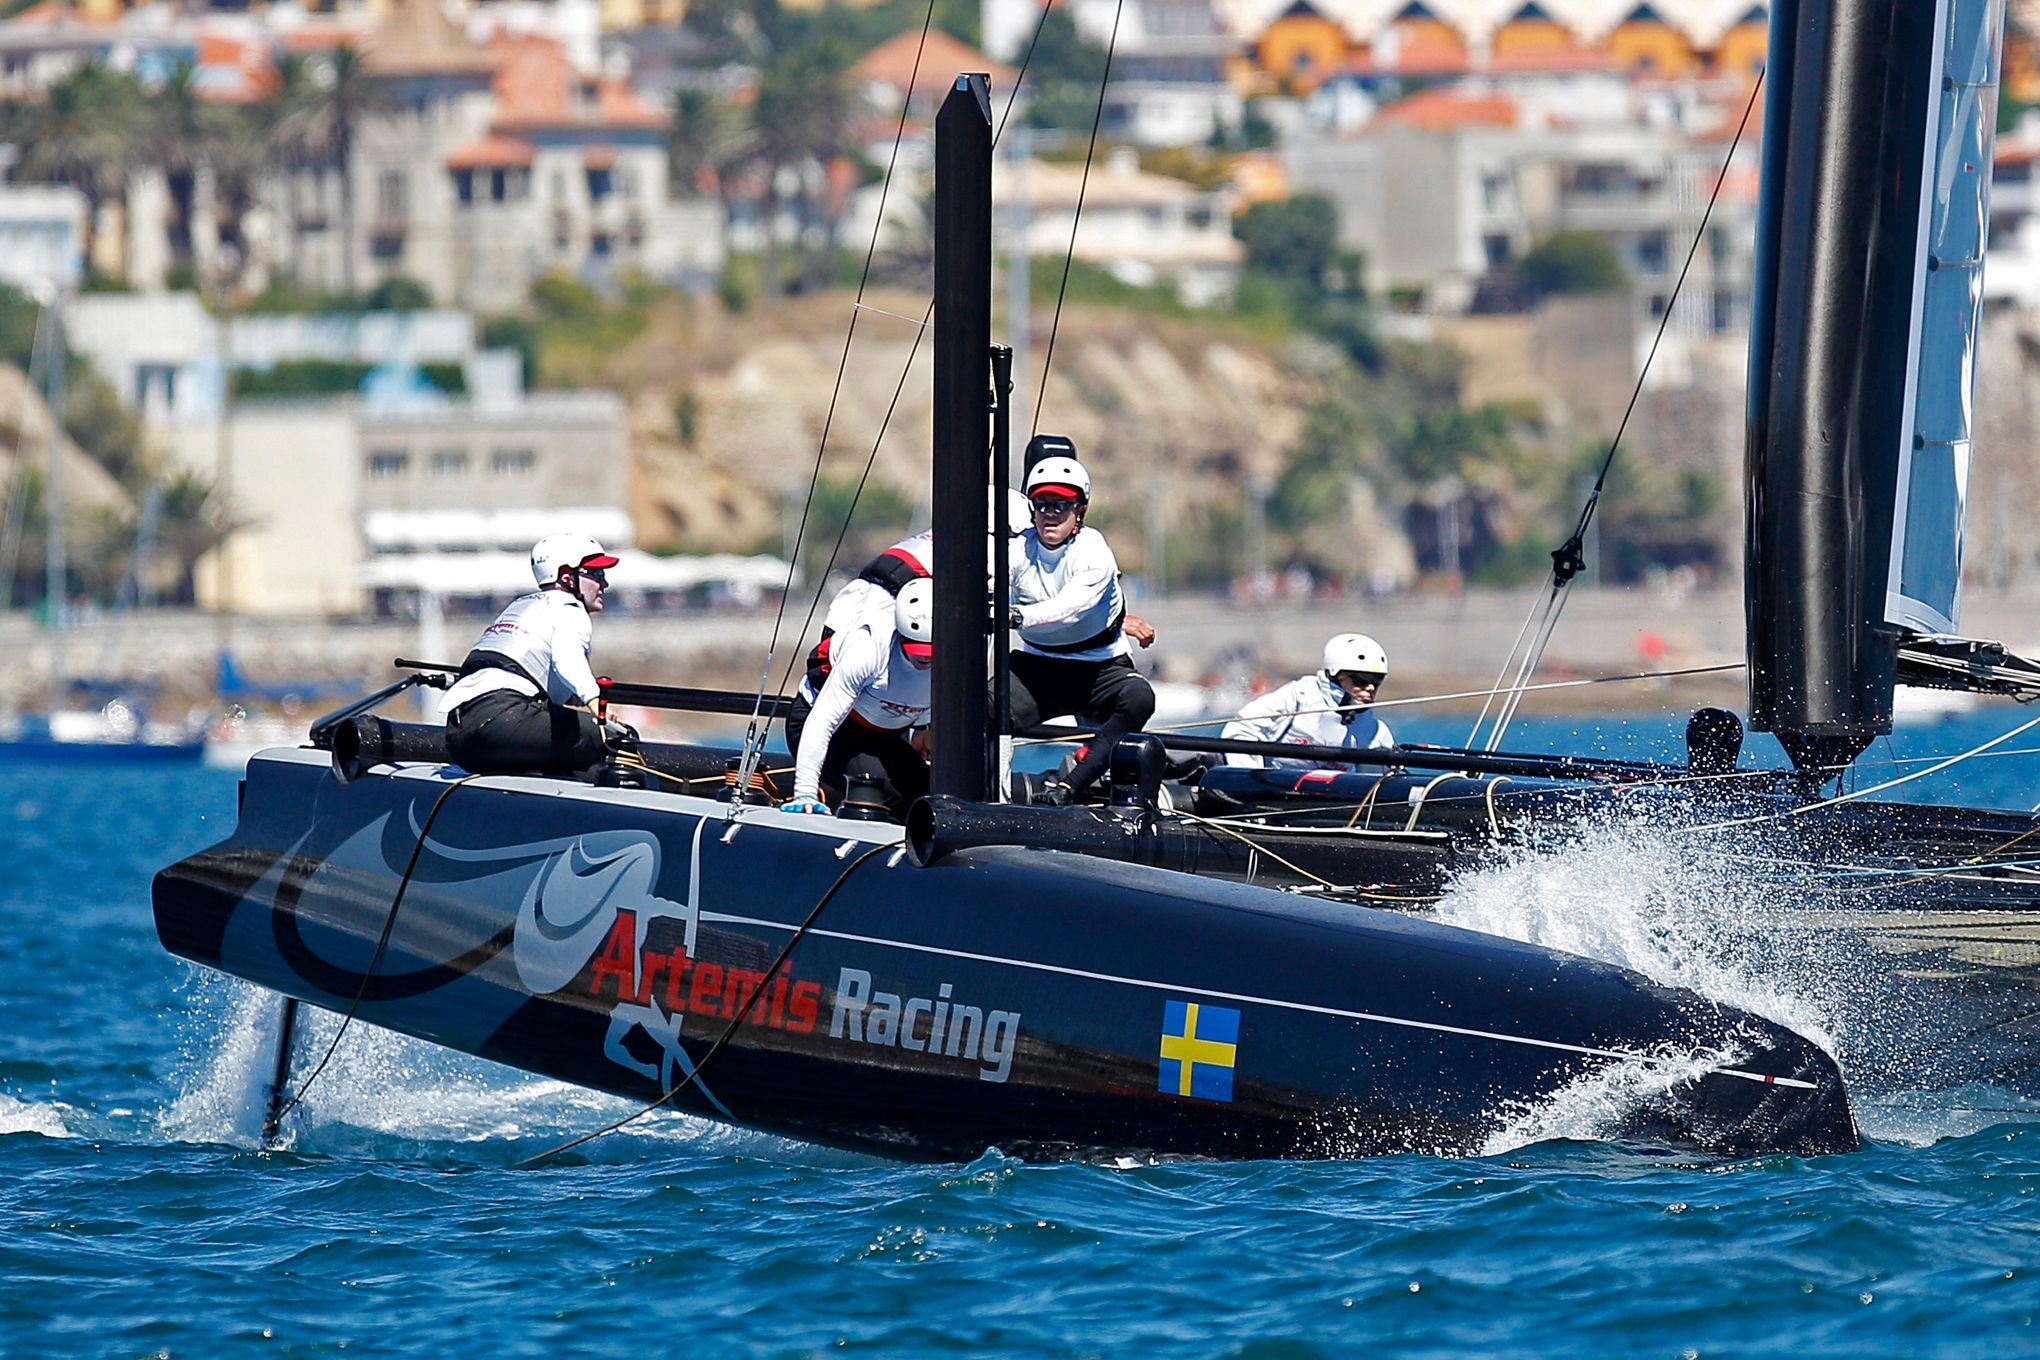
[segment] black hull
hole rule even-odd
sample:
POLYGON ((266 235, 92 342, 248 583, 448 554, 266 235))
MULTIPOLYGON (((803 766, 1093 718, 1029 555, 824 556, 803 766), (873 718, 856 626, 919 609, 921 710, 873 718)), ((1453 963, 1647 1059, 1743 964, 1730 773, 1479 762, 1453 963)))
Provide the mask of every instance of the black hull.
POLYGON ((1857 1140, 1846 1094, 1831 1058, 1784 1028, 1611 967, 1397 915, 1073 854, 1013 848, 967 849, 917 868, 893 829, 749 810, 732 828, 715 802, 511 777, 464 784, 435 766, 372 773, 342 785, 316 752, 273 752, 250 763, 241 827, 225 842, 166 869, 155 882, 155 918, 165 946, 185 958, 336 1011, 356 1004, 363 1020, 532 1071, 651 1102, 693 1070, 762 980, 761 999, 675 1105, 734 1123, 899 1157, 964 1160, 992 1146, 1029 1158, 1123 1153, 1241 1158, 1477 1151, 1514 1117, 1574 1083, 1633 1068, 1650 1091, 1621 1131, 1724 1152, 1848 1150, 1857 1140), (842 879, 777 976, 762 977, 803 918, 842 879), (389 907, 429 819, 429 835, 392 922, 389 907), (388 947, 365 986, 362 976, 388 923, 388 947))
POLYGON ((1769 906, 1781 966, 1802 967, 1809 958, 1858 977, 1862 1013, 1880 1012, 1849 1068, 1852 1085, 1877 1091, 1937 1089, 1983 1081, 2040 1097, 2040 816, 2003 810, 1856 801, 1793 817, 1806 800, 1783 790, 1724 792, 1718 784, 1592 784, 1431 774, 1336 774, 1287 770, 1221 769, 1206 775, 1207 791, 1223 794, 1243 810, 1231 822, 1252 837, 1261 818, 1272 828, 1349 828, 1367 834, 1431 832, 1445 840, 1445 853, 1410 863, 1409 890, 1429 898, 1447 891, 1454 876, 1513 846, 1564 848, 1586 827, 1632 821, 1662 836, 1713 826, 1685 840, 1692 854, 1718 857, 1769 906))

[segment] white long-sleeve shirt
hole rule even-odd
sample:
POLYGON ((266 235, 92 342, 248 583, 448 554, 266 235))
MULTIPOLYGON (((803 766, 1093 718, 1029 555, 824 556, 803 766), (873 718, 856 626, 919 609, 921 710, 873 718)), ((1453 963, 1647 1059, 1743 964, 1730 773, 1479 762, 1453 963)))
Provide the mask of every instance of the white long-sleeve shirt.
MULTIPOLYGON (((1380 749, 1395 745, 1391 731, 1370 711, 1349 709, 1352 701, 1343 689, 1319 673, 1301 678, 1250 701, 1220 732, 1223 738, 1359 749, 1380 749)), ((1263 768, 1344 769, 1346 764, 1305 759, 1273 758, 1229 752, 1225 758, 1228 765, 1263 768)))
POLYGON ((503 689, 536 696, 542 684, 545 696, 554 702, 593 705, 600 695, 591 665, 592 625, 588 611, 569 591, 547 588, 520 597, 507 606, 476 642, 474 650, 498 653, 518 664, 523 675, 493 666, 460 678, 447 692, 443 703, 448 712, 470 699, 503 689))
POLYGON ((1105 660, 1132 650, 1124 632, 1115 628, 1110 638, 1093 647, 1067 651, 1067 646, 1102 634, 1125 615, 1116 558, 1102 534, 1086 526, 1055 550, 1045 547, 1032 527, 1019 537, 1013 553, 1010 583, 1011 605, 1019 611, 1018 646, 1026 652, 1075 660, 1105 660))
POLYGON ((832 738, 846 720, 855 720, 881 730, 900 731, 927 723, 931 706, 932 670, 916 667, 901 651, 889 619, 882 624, 870 621, 837 634, 832 641, 829 675, 818 690, 810 679, 802 682, 800 693, 812 707, 796 751, 794 800, 818 801, 820 772, 832 738))

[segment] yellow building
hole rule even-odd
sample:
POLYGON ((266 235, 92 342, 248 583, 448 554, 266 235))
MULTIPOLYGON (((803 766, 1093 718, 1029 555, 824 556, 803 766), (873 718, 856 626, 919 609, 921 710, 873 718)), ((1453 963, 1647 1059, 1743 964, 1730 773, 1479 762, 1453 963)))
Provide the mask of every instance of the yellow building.
POLYGON ((1529 0, 1494 30, 1490 42, 1492 56, 1497 62, 1573 50, 1577 42, 1575 34, 1566 26, 1552 17, 1537 0, 1529 0))
POLYGON ((1455 74, 1468 70, 1469 54, 1465 36, 1458 28, 1440 17, 1420 0, 1411 0, 1394 17, 1387 26, 1396 54, 1393 66, 1400 71, 1425 74, 1455 74))
POLYGON ((1274 83, 1297 93, 1308 93, 1322 83, 1330 74, 1367 56, 1365 44, 1355 44, 1342 26, 1305 0, 1297 0, 1270 23, 1253 45, 1257 66, 1274 83))
POLYGON ((1717 72, 1754 78, 1763 69, 1768 41, 1768 8, 1762 3, 1753 6, 1724 33, 1715 48, 1713 65, 1717 72))
POLYGON ((2015 17, 2007 16, 2001 74, 2001 95, 2027 105, 2040 104, 2040 46, 2031 32, 2015 17))
POLYGON ((1698 73, 1701 64, 1698 54, 1684 33, 1664 20, 1647 1, 1634 8, 1608 35, 1605 45, 1621 65, 1640 74, 1661 77, 1675 77, 1698 73))

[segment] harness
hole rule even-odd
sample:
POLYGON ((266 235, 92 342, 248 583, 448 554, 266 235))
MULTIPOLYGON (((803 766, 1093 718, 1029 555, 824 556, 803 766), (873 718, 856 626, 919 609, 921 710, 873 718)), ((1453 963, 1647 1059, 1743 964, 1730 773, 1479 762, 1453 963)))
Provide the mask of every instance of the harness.
POLYGON ((1044 643, 1026 639, 1027 645, 1045 653, 1072 653, 1094 649, 1116 643, 1122 632, 1125 611, 1123 602, 1104 629, 1084 639, 1067 643, 1044 643))

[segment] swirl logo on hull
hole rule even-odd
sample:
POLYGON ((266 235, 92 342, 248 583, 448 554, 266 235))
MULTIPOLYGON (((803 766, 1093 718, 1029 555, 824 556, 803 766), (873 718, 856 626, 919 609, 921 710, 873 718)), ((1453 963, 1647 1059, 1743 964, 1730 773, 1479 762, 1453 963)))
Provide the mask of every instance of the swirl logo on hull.
POLYGON ((683 903, 657 896, 651 890, 659 879, 660 847, 656 838, 641 832, 586 833, 572 840, 533 882, 520 905, 513 940, 513 955, 520 980, 532 993, 542 995, 559 991, 570 984, 610 934, 622 907, 635 916, 636 942, 641 949, 648 926, 657 919, 682 922, 685 949, 692 955, 697 934, 700 840, 704 822, 695 828, 688 902, 683 903))

